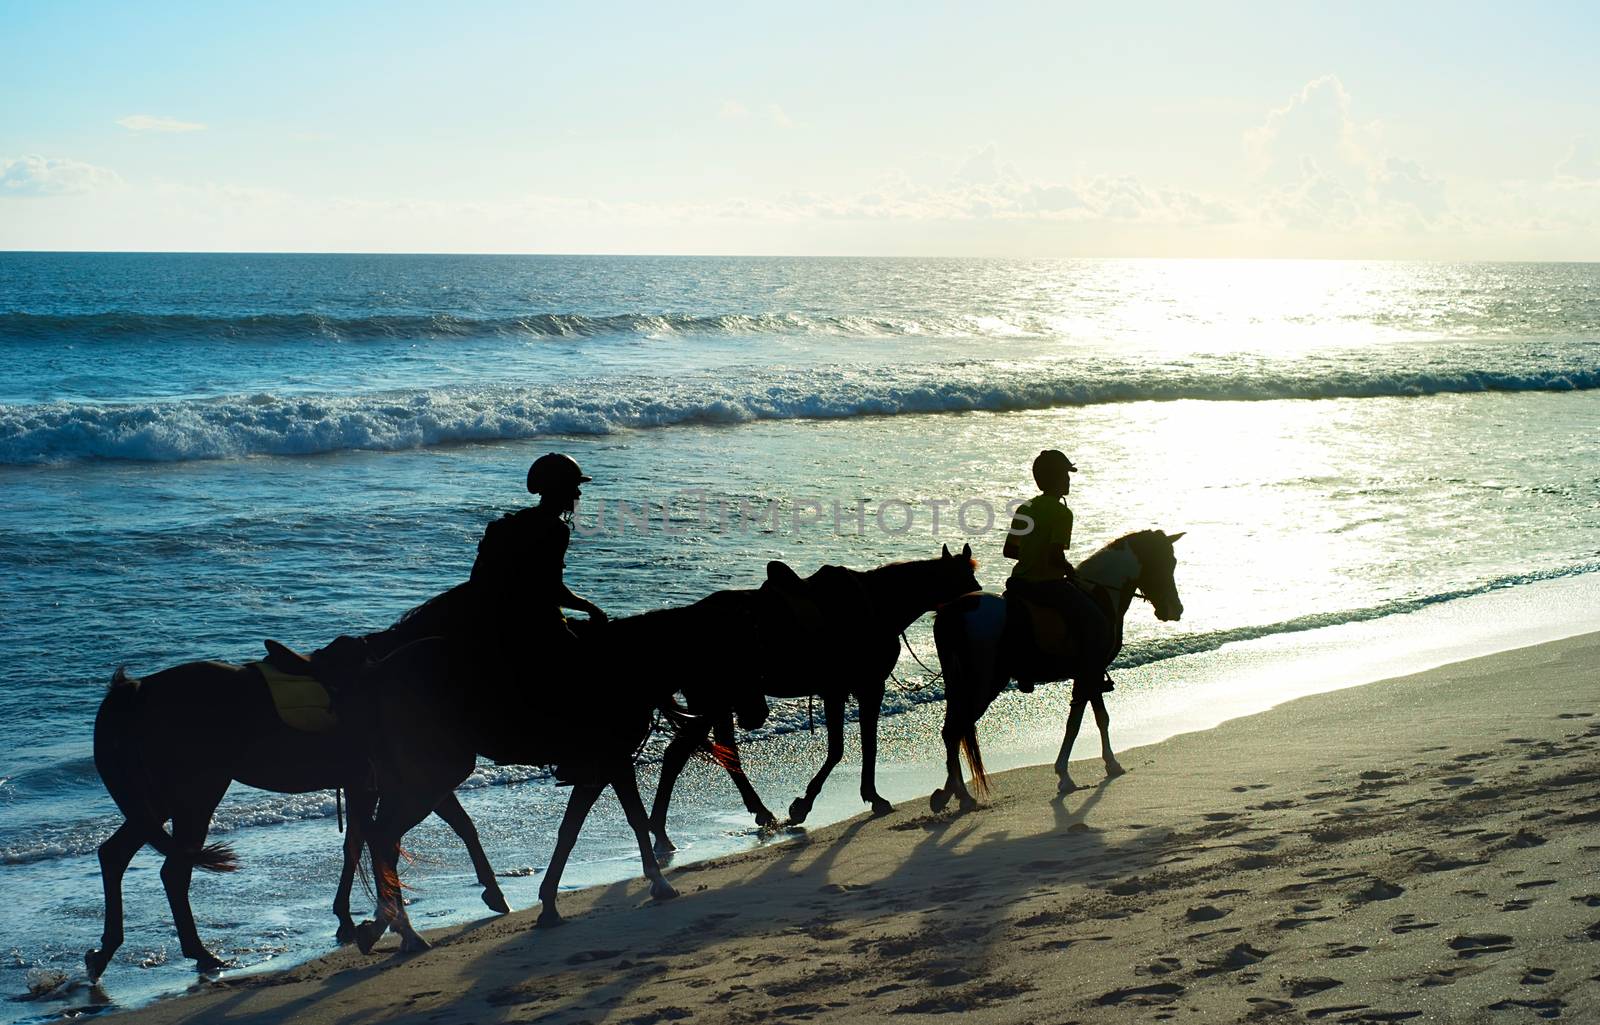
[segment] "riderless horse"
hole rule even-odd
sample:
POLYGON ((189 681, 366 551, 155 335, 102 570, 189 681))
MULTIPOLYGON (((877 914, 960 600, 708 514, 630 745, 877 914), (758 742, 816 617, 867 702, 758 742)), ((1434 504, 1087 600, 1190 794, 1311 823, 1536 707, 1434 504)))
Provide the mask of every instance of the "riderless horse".
POLYGON ((835 765, 843 758, 846 704, 852 696, 858 704, 862 748, 861 797, 879 815, 893 807, 876 790, 877 729, 887 678, 898 662, 901 635, 918 617, 978 588, 970 545, 957 555, 944 548, 937 558, 889 564, 866 572, 828 565, 803 581, 781 562, 768 563, 768 583, 760 589, 721 591, 698 604, 704 612, 694 636, 706 655, 700 678, 680 681, 686 706, 700 721, 683 729, 666 750, 650 822, 659 851, 674 849, 666 831, 666 816, 674 784, 686 760, 714 728, 719 754, 760 826, 776 821, 741 771, 732 729, 734 707, 747 729, 764 709, 764 696, 787 698, 821 696, 827 733, 827 754, 821 767, 789 807, 789 822, 803 823, 835 765), (716 657, 718 648, 730 642, 734 658, 716 657))

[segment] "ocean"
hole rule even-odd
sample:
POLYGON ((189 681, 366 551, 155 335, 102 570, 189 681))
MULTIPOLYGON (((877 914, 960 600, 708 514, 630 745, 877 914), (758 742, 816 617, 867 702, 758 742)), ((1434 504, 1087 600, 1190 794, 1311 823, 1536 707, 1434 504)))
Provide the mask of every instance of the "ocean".
MULTIPOLYGON (((484 523, 523 504, 526 464, 545 451, 567 451, 590 473, 568 562, 568 584, 617 616, 691 601, 721 587, 758 585, 771 558, 807 573, 828 562, 863 568, 972 543, 985 585, 1000 588, 1006 505, 1033 495, 1028 466, 1041 447, 1063 448, 1075 461, 1073 558, 1137 528, 1178 530, 1183 621, 1164 625, 1135 607, 1110 705, 1118 747, 1201 727, 1304 693, 1600 624, 1600 264, 73 254, 0 253, 0 873, 7 906, 0 992, 45 998, 0 1004, 0 1022, 138 1002, 191 985, 148 848, 127 875, 127 941, 96 995, 81 987, 83 951, 98 943, 102 907, 95 849, 119 820, 89 757, 94 711, 116 666, 138 675, 194 659, 252 660, 268 636, 302 648, 386 625, 407 608, 466 578, 484 523)), ((193 897, 202 935, 247 969, 280 966, 329 949, 339 842, 332 793, 288 797, 234 788, 214 825, 245 861, 239 875, 195 878, 193 897)), ((462 794, 514 906, 531 906, 565 795, 537 768, 482 766, 462 794)), ((880 787, 892 801, 925 796, 938 778, 939 681, 908 653, 890 684, 880 787)), ((726 780, 697 764, 673 816, 680 862, 762 842, 726 780)), ((482 915, 465 852, 432 822, 414 834, 413 916, 423 927, 482 915)), ((804 702, 780 704, 744 755, 771 807, 784 808, 823 755, 804 702)), ((1004 696, 979 728, 991 767, 1051 760, 1064 716, 1062 687, 1004 696)), ((636 877, 638 860, 613 799, 603 798, 565 877, 572 886, 636 877)), ((858 812, 854 729, 812 822, 858 812)), ((928 618, 908 632, 911 648, 936 672, 928 618)), ((648 750, 640 779, 648 797, 655 777, 648 750)))

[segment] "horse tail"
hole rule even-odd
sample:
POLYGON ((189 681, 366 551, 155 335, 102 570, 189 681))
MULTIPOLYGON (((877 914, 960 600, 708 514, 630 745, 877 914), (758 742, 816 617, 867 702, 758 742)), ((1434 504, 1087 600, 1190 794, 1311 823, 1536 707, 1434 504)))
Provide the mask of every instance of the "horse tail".
MULTIPOLYGON (((701 725, 705 717, 691 713, 673 697, 669 697, 658 706, 663 721, 675 738, 691 728, 701 725)), ((742 773, 742 767, 738 753, 735 749, 714 741, 709 733, 696 744, 695 753, 707 758, 731 773, 742 773)))
POLYGON ((117 667, 96 717, 93 748, 94 763, 108 792, 129 823, 140 830, 143 839, 165 857, 188 861, 196 868, 217 872, 232 872, 238 869, 238 860, 230 845, 223 843, 208 844, 197 851, 182 849, 164 827, 164 818, 153 807, 143 771, 132 749, 131 734, 134 729, 141 681, 127 674, 124 667, 117 667))
POLYGON ((966 758, 972 775, 973 787, 979 797, 986 797, 990 791, 976 732, 976 722, 968 725, 961 741, 961 747, 966 758))

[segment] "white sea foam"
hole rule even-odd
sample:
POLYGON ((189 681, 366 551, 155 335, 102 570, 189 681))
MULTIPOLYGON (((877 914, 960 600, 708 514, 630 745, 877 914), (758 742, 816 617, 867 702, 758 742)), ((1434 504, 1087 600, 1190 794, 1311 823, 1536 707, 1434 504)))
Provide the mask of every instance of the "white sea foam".
POLYGON ((986 410, 1021 410, 1135 401, 1218 401, 1423 396, 1449 393, 1588 390, 1600 387, 1600 367, 1441 371, 1342 368, 1301 374, 1292 368, 1247 369, 1237 373, 1149 367, 1133 370, 1060 369, 973 361, 870 373, 838 366, 788 372, 770 370, 723 378, 611 379, 584 386, 448 388, 347 396, 277 398, 265 393, 205 400, 118 405, 66 403, 0 406, 0 464, 23 465, 95 460, 179 461, 264 455, 295 456, 350 450, 392 450, 563 434, 599 435, 623 430, 770 420, 825 419, 986 410))

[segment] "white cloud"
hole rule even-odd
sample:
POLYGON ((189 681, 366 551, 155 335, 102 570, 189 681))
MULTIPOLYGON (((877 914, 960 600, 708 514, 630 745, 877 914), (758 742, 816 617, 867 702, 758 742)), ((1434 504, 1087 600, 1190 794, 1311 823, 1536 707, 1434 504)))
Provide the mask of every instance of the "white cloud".
POLYGON ((1590 185, 1600 184, 1600 150, 1591 139, 1584 137, 1574 139, 1566 156, 1554 168, 1557 179, 1563 182, 1590 185))
POLYGON ((179 120, 175 118, 140 113, 129 115, 117 120, 117 124, 131 131, 138 132, 181 133, 203 131, 208 127, 204 124, 179 120))
POLYGON ((25 155, 14 159, 0 158, 0 196, 42 196, 79 194, 122 183, 120 177, 113 171, 71 159, 25 155))
POLYGON ((1352 116, 1352 98, 1338 77, 1330 74, 1307 83, 1286 105, 1269 110, 1262 125, 1245 133, 1245 144, 1256 180, 1266 188, 1261 198, 1260 216, 1271 222, 1290 229, 1348 231, 1405 228, 1421 229, 1450 223, 1453 217, 1444 180, 1428 173, 1417 161, 1386 153, 1376 122, 1361 123, 1352 116))

